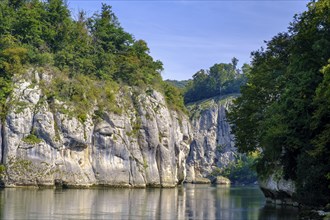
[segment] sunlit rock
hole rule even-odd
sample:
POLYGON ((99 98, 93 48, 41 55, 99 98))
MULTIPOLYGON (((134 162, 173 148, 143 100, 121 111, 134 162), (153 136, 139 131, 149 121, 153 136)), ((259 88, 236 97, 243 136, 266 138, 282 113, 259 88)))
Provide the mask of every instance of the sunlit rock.
POLYGON ((3 179, 5 186, 46 186, 87 187, 96 185, 138 187, 153 186, 172 187, 183 181, 186 177, 186 159, 189 151, 192 138, 191 127, 187 117, 183 114, 169 109, 162 94, 154 90, 147 93, 141 90, 139 94, 127 93, 135 99, 136 103, 126 100, 119 94, 117 98, 123 110, 120 115, 104 111, 104 117, 94 120, 92 111, 82 120, 75 116, 58 111, 55 105, 67 111, 69 107, 57 100, 52 100, 53 106, 46 100, 38 83, 44 80, 50 81, 51 77, 44 73, 40 74, 31 70, 26 77, 16 80, 14 94, 11 101, 13 103, 1 127, 1 136, 2 146, 1 151, 2 161, 6 168, 6 174, 3 179))
POLYGON ((231 133, 231 129, 226 117, 226 112, 232 101, 236 96, 223 96, 220 100, 210 99, 202 101, 189 105, 188 106, 193 129, 194 138, 190 146, 191 147, 187 161, 187 182, 194 182, 197 178, 204 177, 209 177, 214 169, 225 167, 231 162, 235 160, 235 156, 237 152, 234 142, 234 137, 231 133))

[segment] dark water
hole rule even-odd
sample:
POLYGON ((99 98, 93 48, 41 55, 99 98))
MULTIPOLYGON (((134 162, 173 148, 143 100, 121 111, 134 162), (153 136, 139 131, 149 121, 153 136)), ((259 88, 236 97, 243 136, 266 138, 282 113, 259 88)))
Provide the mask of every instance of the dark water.
POLYGON ((40 190, 36 189, 4 189, 0 191, 0 219, 222 219, 226 220, 237 219, 283 219, 288 220, 297 218, 297 210, 293 208, 288 209, 272 206, 265 206, 265 200, 261 192, 258 187, 227 187, 203 185, 185 185, 181 187, 170 189, 70 189, 64 190, 44 189, 40 190))

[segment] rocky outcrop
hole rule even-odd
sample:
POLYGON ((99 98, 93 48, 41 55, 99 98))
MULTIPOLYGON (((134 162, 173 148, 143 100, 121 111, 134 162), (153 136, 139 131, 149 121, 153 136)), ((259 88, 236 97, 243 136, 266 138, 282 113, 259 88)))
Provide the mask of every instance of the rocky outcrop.
POLYGON ((221 185, 230 185, 231 183, 231 181, 227 178, 222 176, 218 176, 214 179, 213 183, 214 181, 214 184, 221 185))
POLYGON ((186 159, 188 155, 192 138, 191 128, 187 117, 167 107, 163 96, 157 91, 142 92, 134 95, 132 91, 128 91, 131 100, 126 100, 118 94, 117 100, 123 111, 121 115, 105 112, 102 118, 95 118, 93 110, 82 120, 77 117, 65 113, 52 106, 55 104, 65 109, 65 104, 55 100, 50 101, 46 99, 39 85, 43 80, 50 80, 47 74, 30 71, 24 79, 16 79, 13 95, 8 102, 12 103, 5 119, 1 124, 1 161, 6 167, 2 180, 5 186, 50 186, 59 185, 81 187, 86 187, 95 185, 114 186, 129 186, 136 187, 155 186, 172 187, 183 181, 186 176, 186 159))
POLYGON ((259 182, 259 186, 262 191, 264 194, 268 202, 278 204, 289 205, 298 206, 298 203, 294 201, 293 197, 296 191, 295 181, 289 179, 285 180, 283 176, 282 168, 281 168, 274 166, 274 169, 273 169, 271 174, 260 176, 258 182, 259 182))
POLYGON ((190 112, 194 138, 192 142, 189 154, 187 160, 187 175, 186 182, 195 182, 196 178, 209 177, 213 170, 226 166, 232 161, 235 160, 236 150, 234 143, 234 138, 231 132, 230 126, 226 118, 226 112, 233 99, 237 96, 224 96, 217 100, 213 99, 206 100, 187 106, 190 112))
POLYGON ((225 166, 235 159, 236 151, 228 122, 226 118, 226 111, 235 96, 231 96, 207 100, 188 106, 191 116, 190 121, 184 114, 171 110, 167 106, 164 98, 159 92, 150 89, 136 92, 133 88, 127 88, 117 95, 117 102, 123 113, 117 114, 105 111, 101 117, 96 117, 95 108, 88 112, 83 118, 69 113, 70 107, 56 99, 48 100, 40 87, 51 81, 51 75, 30 70, 25 76, 16 79, 13 94, 8 101, 10 107, 5 118, 1 123, 0 129, 1 133, 0 138, 1 145, 0 152, 1 163, 6 167, 5 171, 2 175, 2 181, 5 186, 52 186, 56 185, 80 187, 86 187, 95 185, 136 187, 155 186, 172 187, 183 181, 197 183, 209 183, 215 179, 209 178, 214 170, 225 166))

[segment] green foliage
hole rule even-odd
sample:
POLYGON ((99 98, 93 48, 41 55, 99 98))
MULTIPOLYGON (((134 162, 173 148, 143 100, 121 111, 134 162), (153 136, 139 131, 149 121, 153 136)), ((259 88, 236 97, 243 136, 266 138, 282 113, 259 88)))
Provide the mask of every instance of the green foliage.
POLYGON ((28 174, 34 171, 33 169, 34 167, 32 163, 32 161, 19 158, 9 157, 9 159, 6 165, 9 167, 7 168, 18 174, 19 174, 23 175, 28 174))
POLYGON ((6 169, 5 165, 1 164, 0 167, 0 178, 5 174, 6 170, 6 169))
POLYGON ((251 184, 257 181, 257 174, 255 170, 255 163, 259 156, 259 154, 255 152, 255 153, 248 155, 241 155, 237 157, 235 161, 231 162, 229 165, 224 168, 218 168, 213 171, 211 175, 216 176, 223 176, 228 178, 231 182, 239 184, 251 184))
POLYGON ((190 119, 198 118, 203 112, 215 107, 218 105, 225 105, 226 103, 230 103, 240 94, 229 94, 220 97, 214 98, 215 97, 211 98, 202 100, 192 103, 187 104, 186 107, 187 108, 189 113, 190 119))
POLYGON ((49 82, 42 81, 40 85, 44 93, 48 98, 48 102, 56 108, 65 113, 77 116, 81 122, 85 122, 87 119, 87 115, 97 104, 98 110, 97 109, 98 115, 102 115, 102 112, 109 111, 119 114, 122 112, 117 105, 115 98, 115 94, 119 88, 117 83, 109 81, 102 81, 96 78, 80 74, 77 74, 74 78, 70 78, 62 72, 54 71, 53 74, 53 79, 49 82), (60 105, 52 103, 55 99, 63 102, 66 105, 60 104, 60 105))
POLYGON ((330 164, 329 160, 330 156, 330 109, 329 111, 330 103, 330 63, 322 68, 323 80, 317 87, 315 96, 312 103, 315 108, 312 116, 311 123, 312 140, 310 141, 310 145, 303 149, 307 151, 301 153, 297 158, 297 162, 298 166, 297 170, 298 190, 299 190, 298 199, 303 202, 310 205, 321 204, 327 204, 330 200, 330 164))
POLYGON ((308 6, 308 11, 296 16, 289 28, 289 33, 280 33, 267 43, 267 48, 253 53, 252 67, 247 76, 247 84, 241 88, 241 96, 237 98, 228 116, 231 123, 240 152, 249 152, 262 148, 262 157, 258 163, 258 172, 265 170, 271 171, 278 161, 284 170, 284 177, 294 179, 297 183, 297 198, 301 203, 311 205, 323 205, 330 202, 330 180, 326 177, 330 172, 329 152, 330 122, 330 94, 329 90, 330 86, 329 73, 330 43, 329 37, 330 33, 330 5, 329 1, 322 0, 315 2, 311 2, 308 6))
POLYGON ((8 107, 10 107, 7 104, 7 98, 11 93, 13 88, 11 80, 4 77, 0 76, 0 118, 2 122, 5 118, 7 114, 8 107))
POLYGON ((149 167, 148 164, 147 160, 145 158, 143 161, 143 167, 145 170, 149 167))
POLYGON ((27 56, 27 49, 23 47, 20 43, 14 36, 10 35, 2 35, 2 37, 0 40, 0 71, 1 77, 5 78, 10 79, 14 73, 21 73, 22 71, 22 65, 26 62, 27 56))
POLYGON ((175 110, 178 110, 183 112, 187 112, 186 108, 185 107, 182 92, 177 88, 171 84, 165 81, 163 84, 164 96, 165 94, 166 101, 169 106, 170 107, 175 110))
POLYGON ((37 144, 41 142, 42 140, 39 138, 34 134, 29 134, 29 135, 23 138, 22 141, 23 141, 28 144, 37 144))
POLYGON ((184 99, 185 103, 193 102, 204 99, 209 98, 216 96, 220 96, 233 93, 239 93, 240 89, 240 86, 245 84, 245 75, 249 70, 249 64, 244 64, 242 68, 244 74, 241 74, 241 70, 236 68, 238 60, 236 58, 232 58, 234 63, 227 63, 229 64, 222 63, 213 65, 209 70, 201 70, 193 75, 193 79, 187 82, 184 95, 184 99))
POLYGON ((180 93, 176 91, 171 92, 166 84, 162 83, 160 72, 163 68, 161 61, 154 61, 149 54, 149 48, 144 40, 135 40, 132 35, 124 31, 110 5, 102 4, 101 12, 87 18, 84 11, 79 12, 77 20, 73 20, 67 5, 64 0, 34 0, 22 1, 2 0, 0 4, 0 98, 1 114, 6 115, 6 101, 12 90, 12 75, 19 73, 24 73, 27 67, 33 66, 41 67, 56 73, 53 77, 54 83, 41 82, 45 84, 43 88, 48 100, 59 99, 67 104, 68 108, 62 108, 63 111, 69 111, 82 117, 94 105, 96 100, 100 111, 110 110, 118 114, 122 113, 115 102, 115 95, 119 87, 127 86, 137 86, 143 88, 152 87, 167 93, 167 100, 171 106, 179 104, 178 108, 182 108, 180 101, 180 93))
POLYGON ((164 81, 173 85, 173 86, 181 90, 183 90, 191 80, 180 80, 182 81, 174 80, 168 80, 170 79, 164 81))
MULTIPOLYGON (((330 61, 329 59, 329 64, 323 67, 321 71, 323 75, 323 80, 319 85, 316 90, 316 95, 313 101, 313 103, 316 108, 314 113, 312 119, 311 127, 316 136, 313 141, 314 146, 315 145, 314 149, 310 150, 310 154, 317 157, 321 156, 324 152, 326 147, 330 145, 330 124, 329 126, 330 113, 329 109, 330 103, 330 61)), ((329 172, 330 174, 330 169, 329 172)))

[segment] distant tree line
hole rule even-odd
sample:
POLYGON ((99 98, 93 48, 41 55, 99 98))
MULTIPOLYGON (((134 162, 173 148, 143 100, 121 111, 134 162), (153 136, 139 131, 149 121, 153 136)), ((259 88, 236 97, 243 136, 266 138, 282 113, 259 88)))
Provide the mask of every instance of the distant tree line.
POLYGON ((172 80, 169 79, 165 80, 165 81, 171 84, 177 88, 182 90, 183 89, 184 89, 191 80, 172 80))
POLYGON ((233 58, 231 63, 223 63, 215 64, 207 70, 201 70, 194 74, 192 80, 188 81, 185 87, 184 92, 184 99, 185 103, 194 102, 200 100, 217 96, 240 92, 240 87, 245 84, 246 80, 246 73, 247 75, 251 67, 247 64, 244 64, 241 69, 237 68, 238 59, 233 58))

